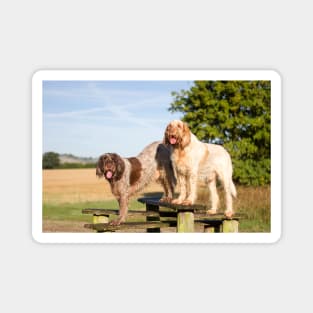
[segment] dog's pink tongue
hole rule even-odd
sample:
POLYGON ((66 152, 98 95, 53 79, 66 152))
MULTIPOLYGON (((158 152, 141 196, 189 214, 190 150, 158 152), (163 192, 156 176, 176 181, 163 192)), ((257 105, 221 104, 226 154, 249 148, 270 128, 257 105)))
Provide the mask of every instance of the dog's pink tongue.
POLYGON ((113 175, 114 174, 110 171, 107 171, 106 173, 106 177, 107 179, 111 179, 113 175))
POLYGON ((175 143, 176 145, 177 139, 175 137, 171 137, 170 140, 170 144, 174 145, 175 143))

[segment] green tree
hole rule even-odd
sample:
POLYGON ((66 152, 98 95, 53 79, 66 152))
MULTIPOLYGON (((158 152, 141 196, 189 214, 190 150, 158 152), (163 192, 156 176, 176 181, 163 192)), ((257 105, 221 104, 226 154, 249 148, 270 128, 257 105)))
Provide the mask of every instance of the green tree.
POLYGON ((182 112, 183 116, 182 120, 188 123, 191 130, 200 140, 223 145, 231 154, 234 167, 234 180, 243 184, 252 185, 262 185, 270 183, 270 122, 271 118, 270 107, 271 100, 270 98, 271 88, 270 81, 195 81, 193 85, 190 89, 172 93, 174 99, 169 109, 172 112, 182 112))
POLYGON ((58 154, 54 152, 46 152, 48 153, 44 153, 43 157, 43 161, 42 165, 43 169, 53 169, 59 167, 60 163, 59 154, 58 154))

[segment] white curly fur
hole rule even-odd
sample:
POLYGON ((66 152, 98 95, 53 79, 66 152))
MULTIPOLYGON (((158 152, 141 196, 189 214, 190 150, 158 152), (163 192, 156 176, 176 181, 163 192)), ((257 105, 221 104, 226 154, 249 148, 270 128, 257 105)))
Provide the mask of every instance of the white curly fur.
POLYGON ((174 120, 167 126, 164 138, 164 142, 171 147, 171 158, 178 184, 180 187, 180 193, 177 199, 173 199, 172 203, 189 205, 194 204, 196 197, 196 191, 197 183, 200 179, 205 181, 208 185, 211 195, 211 208, 208 213, 213 214, 217 212, 219 201, 216 185, 217 178, 222 182, 225 192, 226 208, 225 215, 229 217, 233 216, 232 197, 236 197, 236 189, 232 180, 232 162, 229 154, 221 145, 207 144, 199 141, 195 135, 191 133, 187 124, 179 120, 174 120))

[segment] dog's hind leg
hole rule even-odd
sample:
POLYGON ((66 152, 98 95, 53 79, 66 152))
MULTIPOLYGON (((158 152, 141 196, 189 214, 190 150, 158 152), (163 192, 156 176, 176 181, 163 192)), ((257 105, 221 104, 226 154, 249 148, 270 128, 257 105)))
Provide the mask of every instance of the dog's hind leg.
POLYGON ((211 201, 211 209, 210 209, 206 212, 209 214, 215 214, 217 211, 219 203, 219 198, 216 186, 216 177, 215 175, 214 179, 210 179, 208 183, 209 191, 210 189, 211 201))
POLYGON ((232 203, 232 195, 230 190, 229 187, 225 187, 225 195, 226 209, 224 213, 225 213, 226 217, 231 218, 233 214, 232 203))
POLYGON ((224 213, 226 217, 231 218, 233 214, 233 201, 232 196, 236 196, 236 190, 231 178, 225 179, 224 177, 221 177, 221 179, 223 186, 225 194, 225 197, 226 209, 224 213))

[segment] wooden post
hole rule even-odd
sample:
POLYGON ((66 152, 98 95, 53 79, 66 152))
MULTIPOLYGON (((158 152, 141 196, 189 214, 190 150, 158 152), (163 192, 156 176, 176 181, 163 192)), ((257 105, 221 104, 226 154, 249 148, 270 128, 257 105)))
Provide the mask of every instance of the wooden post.
POLYGON ((177 232, 180 233, 187 233, 194 232, 194 213, 192 212, 178 212, 177 219, 177 232))
POLYGON ((108 223, 109 221, 109 215, 100 215, 94 214, 93 217, 93 224, 102 223, 108 223))
POLYGON ((213 223, 208 225, 204 226, 204 232, 211 233, 218 233, 222 232, 222 221, 214 221, 213 223))
MULTIPOLYGON (((106 223, 110 222, 109 221, 109 215, 103 215, 93 214, 93 224, 106 223)), ((103 231, 98 231, 97 229, 97 232, 101 232, 103 231)))
MULTIPOLYGON (((160 222, 159 208, 160 207, 156 205, 146 204, 146 211, 149 212, 147 211, 157 212, 158 214, 158 216, 147 216, 146 219, 147 223, 149 220, 149 222, 153 221, 154 222, 160 222)), ((160 233, 160 228, 148 228, 147 231, 147 233, 160 233)))
POLYGON ((222 224, 222 232, 225 233, 237 233, 239 229, 239 222, 236 220, 224 220, 222 224))
POLYGON ((204 232, 209 233, 214 233, 215 231, 215 230, 214 226, 209 225, 204 227, 204 232))

